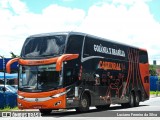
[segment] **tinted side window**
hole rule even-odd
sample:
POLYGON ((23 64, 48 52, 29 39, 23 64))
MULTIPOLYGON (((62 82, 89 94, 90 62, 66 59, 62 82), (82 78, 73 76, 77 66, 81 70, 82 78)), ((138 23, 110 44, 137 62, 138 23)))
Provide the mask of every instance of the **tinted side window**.
POLYGON ((85 36, 75 35, 71 35, 68 40, 67 46, 66 53, 77 54, 75 53, 81 54, 83 41, 84 37, 85 36))
POLYGON ((84 56, 82 57, 92 56, 93 55, 93 51, 92 53, 93 49, 94 41, 96 41, 96 39, 90 37, 86 37, 85 39, 84 50, 84 56))
POLYGON ((148 56, 146 51, 140 51, 139 55, 139 59, 140 63, 148 63, 148 56))

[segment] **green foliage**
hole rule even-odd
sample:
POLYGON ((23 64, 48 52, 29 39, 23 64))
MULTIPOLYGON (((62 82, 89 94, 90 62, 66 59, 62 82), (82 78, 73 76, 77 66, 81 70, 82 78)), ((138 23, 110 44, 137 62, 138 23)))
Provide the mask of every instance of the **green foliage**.
POLYGON ((15 55, 11 50, 10 55, 11 53, 11 58, 16 58, 20 56, 16 55, 15 55))
POLYGON ((160 95, 160 91, 150 91, 150 95, 156 95, 156 96, 160 95))
POLYGON ((150 75, 152 76, 156 76, 156 66, 154 65, 150 65, 150 75))
POLYGON ((1 111, 9 111, 14 110, 18 110, 18 107, 11 108, 10 106, 6 106, 5 108, 1 109, 0 110, 1 111))

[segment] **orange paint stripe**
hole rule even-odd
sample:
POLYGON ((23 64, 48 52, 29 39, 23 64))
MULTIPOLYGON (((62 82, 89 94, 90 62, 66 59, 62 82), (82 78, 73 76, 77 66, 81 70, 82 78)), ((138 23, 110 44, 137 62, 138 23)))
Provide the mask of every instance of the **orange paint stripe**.
POLYGON ((11 60, 7 62, 6 67, 7 74, 8 73, 12 72, 11 71, 11 64, 13 64, 13 63, 18 61, 19 64, 24 65, 29 65, 27 66, 36 65, 44 65, 54 63, 56 63, 56 70, 59 71, 61 70, 62 65, 63 61, 65 61, 70 60, 78 58, 79 54, 65 54, 59 57, 52 58, 39 60, 26 60, 18 58, 11 59, 11 60))
POLYGON ((146 51, 147 53, 147 49, 141 48, 139 48, 140 52, 142 49, 142 51, 146 51))
POLYGON ((13 64, 13 63, 18 61, 20 59, 18 58, 13 58, 15 59, 11 59, 11 60, 7 62, 6 67, 6 72, 9 73, 11 72, 11 64, 13 64))
POLYGON ((57 61, 58 57, 54 57, 56 58, 45 59, 39 60, 27 60, 19 59, 18 63, 19 61, 19 64, 24 65, 42 65, 54 63, 57 61))
POLYGON ((61 68, 63 61, 71 60, 74 59, 78 58, 79 54, 65 54, 61 56, 57 59, 56 67, 56 71, 60 71, 61 69, 61 68))
MULTIPOLYGON (((126 83, 126 85, 123 92, 122 91, 122 96, 126 93, 127 85, 129 76, 130 66, 130 59, 128 62, 128 73, 126 83)), ((129 50, 128 52, 128 60, 129 58, 129 50)))

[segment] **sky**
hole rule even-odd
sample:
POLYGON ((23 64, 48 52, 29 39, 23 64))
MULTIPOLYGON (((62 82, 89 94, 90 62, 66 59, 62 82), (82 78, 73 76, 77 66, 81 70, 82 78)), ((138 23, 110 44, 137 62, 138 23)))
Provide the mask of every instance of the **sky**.
POLYGON ((153 60, 157 60, 157 64, 160 64, 160 32, 160 0, 0 0, 0 55, 7 57, 11 57, 10 53, 11 51, 18 55, 19 55, 23 44, 25 39, 30 35, 40 33, 56 32, 65 31, 76 31, 86 33, 124 43, 138 47, 148 49, 149 59, 151 64, 153 60))

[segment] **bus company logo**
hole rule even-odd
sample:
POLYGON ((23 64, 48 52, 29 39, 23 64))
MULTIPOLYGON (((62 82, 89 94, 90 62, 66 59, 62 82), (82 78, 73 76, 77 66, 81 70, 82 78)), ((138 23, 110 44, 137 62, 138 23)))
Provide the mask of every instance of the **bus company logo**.
POLYGON ((125 52, 123 50, 119 49, 117 49, 105 47, 100 44, 101 45, 95 45, 94 43, 94 51, 97 52, 102 53, 109 54, 117 56, 125 57, 125 52))
POLYGON ((35 98, 35 102, 38 102, 39 101, 38 98, 35 98))
POLYGON ((35 62, 38 64, 42 64, 45 63, 45 60, 40 60, 35 62))
POLYGON ((99 68, 105 70, 116 70, 120 71, 125 69, 125 66, 124 65, 120 63, 110 62, 104 61, 100 61, 98 67, 99 68))
POLYGON ((45 62, 44 60, 37 60, 35 61, 28 61, 28 65, 34 65, 46 63, 45 62))

